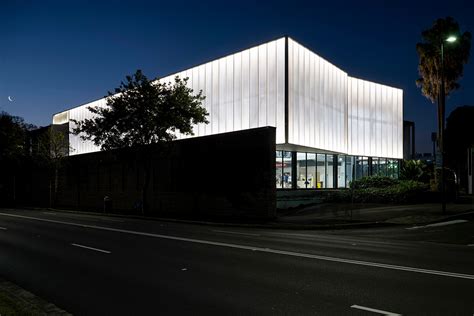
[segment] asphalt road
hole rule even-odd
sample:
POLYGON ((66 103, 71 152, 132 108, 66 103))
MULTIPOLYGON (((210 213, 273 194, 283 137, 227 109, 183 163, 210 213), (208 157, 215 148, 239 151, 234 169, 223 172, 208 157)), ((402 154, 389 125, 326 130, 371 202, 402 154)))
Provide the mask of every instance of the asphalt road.
MULTIPOLYGON (((133 219, 40 211, 0 209, 0 275, 75 315, 219 314, 360 315, 400 314, 409 315, 474 315, 474 245, 459 243, 448 243, 422 238, 431 227, 424 227, 408 230, 404 227, 366 230, 322 231, 294 231, 205 226, 133 219)), ((474 238, 471 221, 449 225, 454 235, 456 226, 474 238)))

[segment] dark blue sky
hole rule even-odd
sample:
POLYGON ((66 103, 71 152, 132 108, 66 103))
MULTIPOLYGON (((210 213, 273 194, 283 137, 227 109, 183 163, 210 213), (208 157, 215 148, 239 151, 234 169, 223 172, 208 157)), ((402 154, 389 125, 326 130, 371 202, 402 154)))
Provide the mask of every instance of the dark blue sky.
MULTIPOLYGON (((103 97, 117 86, 125 75, 141 68, 148 77, 162 76, 287 34, 354 76, 398 87, 404 89, 404 107, 405 119, 416 121, 418 152, 431 151, 430 135, 436 128, 435 106, 422 96, 416 86, 418 57, 415 48, 422 30, 430 27, 437 17, 453 16, 460 23, 462 30, 474 31, 474 1, 310 1, 306 2, 290 1, 217 1, 213 2, 195 1, 188 3, 183 1, 77 1, 3 1, 0 11, 0 110, 24 117, 26 121, 38 125, 50 124, 52 114, 77 105, 103 97)), ((462 88, 447 99, 447 114, 456 106, 467 104, 474 105, 474 59, 465 69, 465 75, 461 82, 462 88)))

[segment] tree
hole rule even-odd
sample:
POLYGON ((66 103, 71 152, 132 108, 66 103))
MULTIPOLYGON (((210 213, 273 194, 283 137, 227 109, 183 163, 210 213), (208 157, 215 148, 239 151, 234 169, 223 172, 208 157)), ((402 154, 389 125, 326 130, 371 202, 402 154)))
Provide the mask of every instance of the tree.
POLYGON ((419 64, 418 68, 421 78, 416 80, 417 86, 421 88, 422 94, 435 103, 438 99, 440 90, 441 62, 441 44, 450 36, 455 36, 458 38, 455 43, 444 45, 445 85, 445 94, 448 95, 452 91, 460 87, 458 80, 463 76, 463 66, 468 62, 470 53, 471 41, 471 32, 466 32, 462 33, 458 23, 451 17, 437 19, 431 28, 422 32, 422 42, 417 43, 416 47, 419 57, 419 64))
POLYGON ((463 185, 467 184, 466 176, 467 172, 467 149, 474 146, 474 134, 472 131, 472 125, 474 121, 474 106, 466 106, 468 105, 458 107, 450 113, 447 119, 446 130, 446 160, 449 167, 455 170, 463 185))
POLYGON ((2 175, 0 179, 3 183, 3 186, 11 188, 11 196, 7 197, 15 204, 16 200, 16 185, 17 176, 21 163, 24 161, 28 154, 28 131, 34 128, 34 126, 24 122, 23 118, 17 116, 13 116, 5 112, 0 112, 0 167, 5 170, 0 171, 2 175))
POLYGON ((56 204, 58 188, 58 181, 59 171, 63 164, 64 160, 72 150, 68 143, 67 134, 58 130, 55 126, 50 126, 38 137, 37 152, 37 157, 40 163, 46 166, 47 169, 50 170, 49 189, 50 193, 49 200, 50 207, 55 206, 56 204))
MULTIPOLYGON (((72 132, 76 135, 80 135, 81 139, 91 141, 103 150, 126 148, 155 144, 162 149, 169 142, 175 140, 177 132, 186 135, 193 135, 193 125, 200 123, 208 123, 206 117, 208 113, 201 105, 204 98, 201 90, 195 95, 193 90, 186 86, 188 79, 175 78, 174 82, 168 83, 162 83, 157 80, 150 82, 141 71, 137 70, 133 76, 126 76, 126 82, 121 82, 120 86, 113 93, 109 92, 106 100, 107 107, 88 107, 88 110, 94 114, 93 118, 80 121, 72 120, 76 125, 72 132)), ((151 164, 150 151, 142 150, 143 168, 144 175, 142 189, 142 211, 144 214, 146 207, 146 194, 148 187, 151 164)))
POLYGON ((429 183, 431 175, 429 168, 426 163, 420 160, 404 160, 400 172, 400 180, 411 180, 425 183, 429 183))

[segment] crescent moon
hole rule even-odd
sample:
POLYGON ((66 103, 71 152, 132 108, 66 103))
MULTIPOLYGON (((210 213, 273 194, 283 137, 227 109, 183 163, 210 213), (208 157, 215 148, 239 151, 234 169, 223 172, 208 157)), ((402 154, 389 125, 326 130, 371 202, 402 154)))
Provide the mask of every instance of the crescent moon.
POLYGON ((8 100, 11 102, 13 102, 13 98, 10 96, 8 96, 8 100))

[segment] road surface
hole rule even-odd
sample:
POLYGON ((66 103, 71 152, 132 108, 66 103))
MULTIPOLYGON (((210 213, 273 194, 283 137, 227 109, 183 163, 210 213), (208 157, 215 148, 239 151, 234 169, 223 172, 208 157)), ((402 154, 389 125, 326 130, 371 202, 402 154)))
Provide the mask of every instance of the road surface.
MULTIPOLYGON (((404 227, 363 230, 315 231, 298 231, 208 226, 59 212, 0 209, 0 275, 71 313, 79 315, 196 314, 382 315, 474 315, 474 246, 467 243, 448 243, 421 238, 434 227, 422 227, 409 230, 404 227)), ((468 236, 474 237, 474 225, 470 221, 444 226, 455 234, 457 226, 468 236)))

